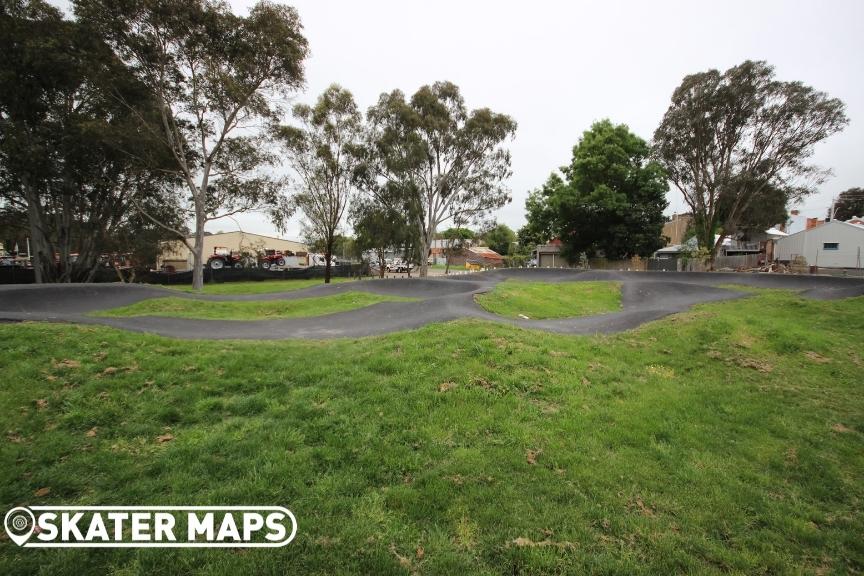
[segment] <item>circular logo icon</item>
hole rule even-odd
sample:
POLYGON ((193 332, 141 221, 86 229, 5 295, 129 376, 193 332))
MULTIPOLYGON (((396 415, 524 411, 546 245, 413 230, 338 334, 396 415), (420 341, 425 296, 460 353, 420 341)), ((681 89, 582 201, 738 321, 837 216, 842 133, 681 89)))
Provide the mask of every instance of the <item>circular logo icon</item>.
POLYGON ((32 512, 28 508, 22 507, 16 507, 8 511, 4 519, 4 525, 7 533, 12 541, 21 546, 27 541, 33 532, 35 527, 35 518, 32 512))

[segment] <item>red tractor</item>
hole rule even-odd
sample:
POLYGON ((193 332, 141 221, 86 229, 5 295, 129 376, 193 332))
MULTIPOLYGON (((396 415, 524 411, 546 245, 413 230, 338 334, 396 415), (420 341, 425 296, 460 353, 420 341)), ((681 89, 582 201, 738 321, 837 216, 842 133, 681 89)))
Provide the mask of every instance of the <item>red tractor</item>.
POLYGON ((278 250, 266 249, 259 258, 260 266, 265 269, 269 269, 276 266, 283 267, 287 264, 286 257, 294 256, 294 253, 290 251, 283 252, 278 250))
POLYGON ((239 269, 244 267, 243 258, 239 253, 232 252, 231 250, 226 247, 215 247, 213 255, 208 258, 207 265, 214 270, 218 270, 227 267, 231 267, 239 269))

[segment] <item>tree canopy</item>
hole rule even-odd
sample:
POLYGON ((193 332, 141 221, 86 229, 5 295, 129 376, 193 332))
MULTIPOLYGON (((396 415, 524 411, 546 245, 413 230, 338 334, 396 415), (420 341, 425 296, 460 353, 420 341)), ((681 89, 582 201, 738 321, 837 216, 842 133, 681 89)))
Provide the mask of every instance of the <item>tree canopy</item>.
POLYGON ((834 218, 843 221, 848 220, 854 217, 864 217, 864 188, 851 188, 841 193, 836 200, 834 206, 834 218))
POLYGON ((842 102, 799 82, 786 82, 775 79, 773 67, 764 62, 747 61, 724 72, 712 70, 686 76, 673 93, 672 102, 654 136, 654 154, 666 169, 669 179, 682 194, 693 214, 698 242, 713 254, 759 201, 767 187, 785 191, 788 200, 799 200, 813 191, 815 185, 825 180, 826 172, 808 162, 815 144, 841 130, 848 122, 842 102))
MULTIPOLYGON (((165 220, 176 224, 172 195, 174 176, 164 171, 168 158, 149 135, 139 133, 137 117, 125 103, 133 105, 145 116, 157 110, 151 94, 102 39, 80 22, 66 20, 58 10, 39 0, 22 2, 4 2, 0 11, 0 51, 4 56, 0 65, 0 192, 6 212, 16 213, 26 225, 31 246, 36 282, 91 280, 104 253, 114 250, 126 251, 118 240, 137 221, 130 202, 134 195, 144 204, 156 206, 165 220), (152 163, 140 162, 142 156, 150 156, 152 163)), ((149 226, 142 227, 142 238, 149 226)))
POLYGON ((350 203, 355 194, 355 176, 360 160, 355 151, 359 146, 362 129, 362 117, 350 92, 335 84, 324 91, 313 106, 297 104, 292 113, 302 126, 282 126, 276 132, 286 151, 288 162, 296 174, 294 195, 289 202, 289 212, 299 208, 307 219, 307 228, 314 239, 320 240, 324 248, 325 262, 325 283, 329 283, 334 240, 350 203))
POLYGON ((592 125, 591 129, 584 132, 578 144, 574 147, 571 163, 561 169, 563 177, 553 173, 544 186, 530 194, 526 205, 528 222, 520 232, 520 242, 544 242, 558 236, 564 244, 564 254, 572 259, 582 252, 617 259, 636 255, 647 256, 663 245, 661 233, 668 186, 662 168, 649 158, 650 149, 646 142, 631 132, 626 125, 614 125, 610 120, 602 120, 592 125))
MULTIPOLYGON (((109 42, 118 57, 129 66, 158 102, 157 115, 144 114, 134 103, 125 102, 137 115, 142 128, 160 141, 173 159, 173 171, 185 186, 178 198, 186 204, 187 214, 194 222, 194 241, 189 247, 193 255, 193 286, 199 290, 203 284, 203 228, 208 221, 249 210, 280 206, 281 181, 262 169, 277 160, 268 146, 270 132, 259 127, 276 120, 282 112, 274 97, 287 97, 302 85, 304 76, 303 63, 309 49, 295 8, 263 1, 253 6, 246 17, 235 15, 226 3, 204 0, 74 0, 75 12, 80 20, 109 42)), ((185 240, 182 232, 150 215, 152 219, 185 240)))
POLYGON ((506 256, 511 253, 513 247, 513 243, 517 241, 517 237, 514 231, 505 224, 499 223, 484 233, 483 240, 487 246, 499 254, 506 256))
POLYGON ((398 191, 404 210, 417 232, 421 277, 426 275, 426 260, 432 240, 441 224, 451 220, 469 221, 498 208, 510 201, 510 195, 503 182, 510 174, 510 152, 501 145, 515 133, 517 123, 508 116, 483 108, 468 111, 458 87, 451 82, 438 82, 420 88, 408 101, 400 90, 380 95, 379 102, 368 111, 369 136, 365 153, 366 163, 365 179, 367 188, 374 194, 384 191, 393 199, 398 191))

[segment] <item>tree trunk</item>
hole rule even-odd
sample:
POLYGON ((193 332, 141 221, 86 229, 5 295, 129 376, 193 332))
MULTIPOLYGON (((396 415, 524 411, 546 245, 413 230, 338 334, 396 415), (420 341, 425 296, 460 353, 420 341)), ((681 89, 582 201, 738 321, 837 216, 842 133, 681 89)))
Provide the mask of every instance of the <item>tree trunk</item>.
POLYGON ((192 284, 193 290, 198 291, 203 290, 204 282, 204 266, 203 255, 204 233, 204 219, 196 214, 196 225, 194 243, 192 254, 193 254, 193 280, 192 284))
POLYGON ((418 277, 423 278, 427 277, 428 269, 427 261, 429 253, 429 239, 430 235, 428 232, 421 234, 419 247, 420 259, 418 277))
POLYGON ((377 251, 378 260, 379 266, 379 278, 385 278, 386 267, 385 254, 385 250, 386 249, 382 248, 377 251))
POLYGON ((332 258, 333 240, 332 236, 326 241, 325 260, 325 268, 324 283, 329 285, 331 278, 331 264, 332 258))
POLYGON ((34 270, 34 282, 39 284, 51 281, 54 277, 51 273, 54 264, 52 251, 44 234, 41 219, 38 194, 27 182, 26 178, 22 178, 27 202, 28 222, 30 234, 30 246, 31 264, 34 270))

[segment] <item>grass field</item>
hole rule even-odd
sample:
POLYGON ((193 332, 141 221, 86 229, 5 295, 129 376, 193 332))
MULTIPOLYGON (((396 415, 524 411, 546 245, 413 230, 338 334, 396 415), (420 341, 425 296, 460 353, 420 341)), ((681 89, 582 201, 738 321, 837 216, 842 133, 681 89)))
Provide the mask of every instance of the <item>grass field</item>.
POLYGON ((179 341, 99 327, 50 324, 0 324, 0 414, 5 438, 0 447, 0 504, 6 509, 18 504, 285 505, 298 517, 298 538, 285 548, 257 550, 33 550, 0 540, 0 574, 585 574, 857 573, 864 570, 864 325, 864 298, 812 302, 784 292, 759 292, 743 300, 710 304, 615 336, 569 337, 468 319, 383 337, 323 342, 247 342, 179 341))
POLYGON ((476 296, 477 303, 490 312, 509 317, 527 316, 532 319, 558 318, 591 315, 616 311, 621 309, 620 283, 598 281, 588 282, 569 282, 557 283, 527 282, 508 280, 495 286, 492 291, 476 296))
POLYGON ((131 305, 95 313, 94 316, 120 317, 141 316, 160 316, 190 318, 231 320, 253 320, 318 316, 359 308, 386 301, 413 301, 407 298, 352 291, 328 296, 304 298, 296 300, 244 301, 213 301, 171 297, 144 300, 131 305))
MULTIPOLYGON (((324 284, 322 278, 310 279, 268 280, 213 283, 205 284, 202 294, 225 295, 254 294, 261 294, 296 290, 324 284)), ((185 292, 194 292, 191 285, 167 285, 163 287, 185 292)), ((332 278, 331 283, 337 283, 351 281, 351 278, 332 278)))

